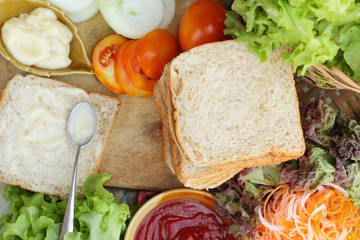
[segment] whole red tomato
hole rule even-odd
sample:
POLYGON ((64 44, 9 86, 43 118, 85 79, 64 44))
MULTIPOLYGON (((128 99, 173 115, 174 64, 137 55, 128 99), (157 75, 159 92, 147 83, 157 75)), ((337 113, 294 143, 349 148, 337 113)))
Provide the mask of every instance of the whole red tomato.
POLYGON ((169 31, 161 29, 157 29, 146 34, 143 38, 139 40, 137 45, 136 50, 138 61, 142 69, 146 75, 152 79, 157 80, 161 77, 164 67, 170 61, 179 54, 179 46, 176 39, 169 31))
POLYGON ((226 38, 223 33, 223 31, 226 27, 224 23, 226 16, 226 9, 222 5, 217 2, 213 0, 199 0, 191 5, 185 12, 182 18, 179 28, 179 40, 181 48, 184 52, 192 48, 203 44, 212 42, 225 40, 226 38))

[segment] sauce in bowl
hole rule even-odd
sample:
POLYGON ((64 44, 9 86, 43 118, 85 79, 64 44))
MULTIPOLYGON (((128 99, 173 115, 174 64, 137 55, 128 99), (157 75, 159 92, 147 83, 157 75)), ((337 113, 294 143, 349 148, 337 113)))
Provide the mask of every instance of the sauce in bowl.
POLYGON ((228 231, 229 220, 221 217, 216 211, 214 198, 209 192, 184 188, 171 190, 161 193, 152 198, 143 205, 136 213, 132 219, 126 231, 125 240, 205 240, 236 240, 228 231))
POLYGON ((153 240, 157 239, 162 240, 177 240, 216 239, 220 240, 223 239, 234 239, 228 232, 228 226, 216 212, 198 201, 186 199, 181 199, 168 202, 161 205, 152 210, 143 220, 136 231, 135 240, 153 240))

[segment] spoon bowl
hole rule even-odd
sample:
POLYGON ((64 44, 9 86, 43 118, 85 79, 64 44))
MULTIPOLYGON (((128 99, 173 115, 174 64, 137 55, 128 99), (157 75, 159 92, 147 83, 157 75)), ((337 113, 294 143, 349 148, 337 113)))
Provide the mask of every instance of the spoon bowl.
POLYGON ((96 121, 96 115, 94 110, 91 105, 87 102, 85 101, 81 101, 74 107, 69 116, 67 123, 67 137, 71 144, 75 146, 80 146, 81 148, 87 146, 93 139, 95 135, 97 126, 96 121), (80 134, 75 128, 76 121, 80 121, 81 126, 77 126, 77 128, 86 128, 86 127, 90 128, 91 131, 86 131, 88 129, 85 129, 86 132, 84 133, 84 129, 82 130, 83 134, 87 135, 81 140, 83 141, 78 141, 78 139, 74 139, 74 133, 72 133, 72 131, 78 134, 80 134), (88 116, 81 116, 81 114, 88 114, 88 116), (87 120, 92 122, 83 122, 87 120), (79 120, 79 117, 83 119, 79 120))

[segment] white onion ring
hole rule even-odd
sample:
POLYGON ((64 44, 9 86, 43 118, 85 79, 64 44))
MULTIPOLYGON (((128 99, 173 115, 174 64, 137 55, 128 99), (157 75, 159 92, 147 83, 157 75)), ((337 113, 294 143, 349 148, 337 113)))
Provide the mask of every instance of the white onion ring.
POLYGON ((164 29, 168 27, 168 26, 171 22, 174 16, 175 12, 175 0, 162 0, 164 4, 164 15, 162 20, 159 26, 159 28, 164 29))
POLYGON ((162 0, 98 0, 100 10, 104 18, 110 26, 116 33, 132 39, 138 39, 142 37, 149 32, 153 30, 158 28, 163 18, 164 14, 164 4, 162 0))

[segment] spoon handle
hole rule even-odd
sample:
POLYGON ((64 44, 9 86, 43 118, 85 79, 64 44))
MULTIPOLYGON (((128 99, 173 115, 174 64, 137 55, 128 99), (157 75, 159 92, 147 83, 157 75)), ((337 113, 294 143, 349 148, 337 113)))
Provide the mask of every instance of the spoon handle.
POLYGON ((60 236, 60 240, 64 240, 64 235, 68 232, 73 232, 74 222, 74 207, 75 203, 76 183, 77 171, 78 159, 80 151, 80 146, 78 146, 77 149, 76 156, 73 169, 73 173, 70 191, 67 204, 66 210, 64 215, 62 227, 60 236))

